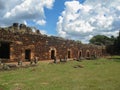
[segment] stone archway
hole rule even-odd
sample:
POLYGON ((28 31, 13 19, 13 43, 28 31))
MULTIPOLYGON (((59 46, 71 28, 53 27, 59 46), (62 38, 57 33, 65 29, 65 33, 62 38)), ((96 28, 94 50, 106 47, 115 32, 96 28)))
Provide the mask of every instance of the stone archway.
POLYGON ((72 53, 71 49, 68 49, 67 52, 67 58, 71 58, 72 56, 71 57, 72 53))
POLYGON ((56 48, 52 47, 51 47, 49 51, 49 55, 50 59, 54 59, 55 56, 56 58, 56 51, 57 53, 56 48))
POLYGON ((51 50, 51 59, 54 59, 55 55, 55 50, 51 50))
POLYGON ((82 51, 81 49, 78 53, 78 57, 81 58, 82 56, 82 51))
POLYGON ((90 51, 88 50, 86 50, 86 57, 89 58, 90 58, 90 51))
POLYGON ((28 46, 24 46, 26 47, 22 48, 22 53, 21 54, 22 58, 20 59, 27 61, 29 61, 33 59, 35 55, 35 46, 34 45, 30 45, 28 46))

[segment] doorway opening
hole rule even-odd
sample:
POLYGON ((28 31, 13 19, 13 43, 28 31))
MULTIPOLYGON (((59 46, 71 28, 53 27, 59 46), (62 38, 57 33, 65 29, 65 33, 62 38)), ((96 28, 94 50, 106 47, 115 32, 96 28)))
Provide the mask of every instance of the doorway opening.
POLYGON ((54 59, 55 55, 55 50, 51 50, 51 59, 54 59))
POLYGON ((90 53, 91 52, 87 51, 87 57, 90 57, 90 53))
POLYGON ((83 57, 82 56, 82 51, 80 51, 79 54, 79 58, 83 57))
POLYGON ((1 42, 0 45, 0 58, 3 59, 10 59, 10 43, 6 42, 1 42))
POLYGON ((69 49, 68 54, 68 58, 71 58, 71 51, 69 49))
POLYGON ((31 50, 30 49, 26 49, 25 52, 25 59, 26 61, 30 61, 31 59, 31 50))

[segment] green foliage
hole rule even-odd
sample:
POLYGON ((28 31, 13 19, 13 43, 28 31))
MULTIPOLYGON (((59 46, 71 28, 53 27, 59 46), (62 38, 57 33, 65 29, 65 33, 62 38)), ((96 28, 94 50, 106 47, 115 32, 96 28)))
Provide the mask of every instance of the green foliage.
POLYGON ((90 43, 92 44, 99 45, 112 45, 114 41, 114 36, 110 36, 112 37, 110 38, 104 35, 98 35, 94 36, 94 37, 90 39, 90 43))
POLYGON ((120 54, 120 30, 117 38, 116 38, 114 42, 114 48, 115 46, 114 51, 115 52, 117 52, 115 53, 120 54))
POLYGON ((49 64, 44 62, 39 62, 37 67, 24 68, 8 71, 0 72, 0 89, 3 90, 119 90, 120 88, 120 74, 119 70, 120 66, 120 63, 110 59, 111 60, 105 59, 100 59, 98 60, 84 60, 81 62, 73 61, 69 61, 66 63, 53 64, 49 64), (73 68, 76 66, 83 66, 83 68, 73 68))

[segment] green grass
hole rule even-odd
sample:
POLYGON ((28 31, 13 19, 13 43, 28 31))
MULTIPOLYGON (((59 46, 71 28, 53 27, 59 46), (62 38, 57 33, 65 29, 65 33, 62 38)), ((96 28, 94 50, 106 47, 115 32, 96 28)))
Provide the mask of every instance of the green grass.
POLYGON ((38 66, 36 67, 23 68, 9 71, 1 71, 0 74, 0 90, 119 90, 120 88, 120 61, 119 63, 117 58, 117 61, 113 58, 109 60, 108 59, 90 60, 85 60, 81 62, 73 61, 68 61, 67 63, 51 64, 46 63, 42 62, 39 62, 38 66), (73 68, 78 65, 82 65, 84 67, 82 68, 73 68))

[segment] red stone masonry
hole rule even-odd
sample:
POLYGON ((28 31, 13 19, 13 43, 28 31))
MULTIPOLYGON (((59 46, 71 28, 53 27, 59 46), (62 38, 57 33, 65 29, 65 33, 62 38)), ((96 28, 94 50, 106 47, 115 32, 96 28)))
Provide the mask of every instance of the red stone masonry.
POLYGON ((12 61, 16 61, 20 60, 24 61, 28 61, 34 58, 34 57, 38 57, 40 61, 41 60, 52 60, 55 55, 57 59, 61 58, 65 58, 65 57, 69 59, 81 58, 86 58, 88 59, 92 57, 93 56, 100 57, 104 55, 105 53, 105 48, 104 48, 101 46, 92 45, 86 44, 82 44, 77 42, 73 40, 67 40, 59 37, 43 35, 38 31, 40 30, 36 30, 36 32, 33 32, 31 28, 27 27, 23 24, 20 25, 16 23, 14 23, 13 26, 11 26, 7 28, 0 28, 0 58, 3 59, 4 59, 10 62, 12 61))

